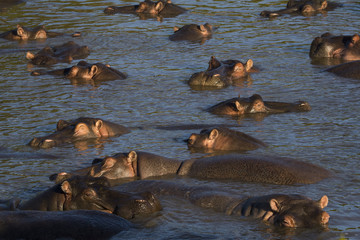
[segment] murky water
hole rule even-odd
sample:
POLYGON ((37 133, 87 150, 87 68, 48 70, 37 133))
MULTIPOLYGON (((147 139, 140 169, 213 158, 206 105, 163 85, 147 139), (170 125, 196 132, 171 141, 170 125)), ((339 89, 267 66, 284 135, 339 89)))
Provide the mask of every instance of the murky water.
MULTIPOLYGON (((3 155, 0 159, 0 195, 2 199, 17 197, 26 199, 50 186, 47 176, 58 171, 68 171, 89 165, 94 158, 132 150, 142 150, 182 160, 203 155, 199 153, 191 155, 183 141, 195 130, 183 130, 173 131, 154 129, 153 125, 195 124, 236 124, 236 128, 268 143, 269 148, 257 150, 253 153, 287 156, 318 164, 334 172, 335 177, 316 184, 295 186, 285 186, 231 182, 201 181, 190 179, 179 180, 194 184, 201 184, 238 191, 245 194, 256 195, 275 193, 299 193, 318 200, 324 193, 330 198, 327 210, 331 216, 328 231, 320 231, 316 229, 280 232, 257 220, 229 216, 198 208, 180 199, 163 198, 163 212, 142 223, 143 228, 120 234, 115 238, 140 239, 334 239, 344 238, 360 239, 360 173, 359 168, 360 152, 359 147, 360 137, 359 108, 360 81, 342 78, 323 71, 327 66, 312 65, 308 53, 312 39, 325 32, 337 34, 353 34, 359 32, 360 5, 357 1, 343 0, 344 6, 326 14, 311 17, 295 16, 285 16, 272 20, 259 17, 261 10, 283 8, 287 1, 270 0, 256 1, 177 0, 176 3, 190 10, 187 14, 160 22, 154 19, 142 20, 133 15, 105 15, 102 10, 109 5, 137 4, 136 1, 101 1, 30 0, 0 12, 0 32, 12 29, 19 23, 30 27, 44 24, 48 30, 70 33, 80 31, 83 36, 74 40, 81 45, 88 45, 91 51, 88 62, 103 62, 130 75, 127 79, 102 83, 98 86, 88 85, 72 85, 69 80, 60 77, 44 76, 32 77, 29 71, 39 68, 26 65, 25 53, 29 50, 36 51, 47 45, 58 45, 72 39, 66 36, 39 42, 21 44, 0 39, 0 144, 3 155), (134 128, 132 132, 109 141, 82 145, 71 145, 45 150, 34 150, 26 145, 32 137, 45 135, 54 131, 58 119, 73 119, 81 116, 98 117, 134 128), (246 97, 258 92, 266 100, 294 102, 298 100, 307 100, 313 108, 310 112, 273 115, 259 120, 248 118, 237 120, 212 115, 202 110, 221 101, 240 95, 246 97), (208 60, 213 55, 222 60, 237 59, 245 61, 250 58, 262 70, 241 86, 209 91, 193 91, 185 82, 192 73, 206 69, 208 60), (207 22, 218 28, 212 39, 202 45, 185 42, 170 42, 168 38, 173 27, 191 23, 203 24, 207 22)), ((67 67, 69 64, 58 64, 51 68, 67 67)))

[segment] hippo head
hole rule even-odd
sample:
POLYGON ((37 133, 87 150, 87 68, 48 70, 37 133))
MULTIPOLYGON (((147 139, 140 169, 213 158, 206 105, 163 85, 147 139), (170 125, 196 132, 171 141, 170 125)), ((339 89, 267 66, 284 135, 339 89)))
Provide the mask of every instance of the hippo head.
POLYGON ((358 34, 351 35, 347 36, 334 36, 329 33, 325 33, 320 36, 322 37, 317 37, 312 41, 309 54, 310 58, 331 58, 347 60, 351 61, 360 59, 360 38, 358 34))
POLYGON ((70 68, 66 69, 64 73, 67 78, 71 79, 75 79, 85 81, 93 80, 96 81, 102 81, 119 79, 123 79, 127 77, 126 74, 120 72, 110 67, 110 65, 106 64, 98 63, 92 64, 88 63, 85 61, 80 61, 78 64, 70 68))
POLYGON ((132 178, 137 176, 137 159, 138 157, 136 151, 132 151, 127 154, 121 153, 116 154, 112 156, 105 157, 104 159, 96 159, 93 161, 93 165, 89 171, 88 175, 94 177, 104 177, 108 179, 132 178))
POLYGON ((88 118, 79 118, 70 122, 63 120, 58 120, 56 132, 47 136, 43 137, 34 138, 30 141, 29 145, 33 147, 46 148, 50 148, 58 145, 63 143, 67 143, 82 140, 91 139, 103 137, 108 137, 109 133, 102 119, 88 118))
POLYGON ((234 111, 232 115, 242 115, 248 113, 266 113, 267 109, 262 98, 259 94, 255 94, 248 98, 240 98, 229 104, 233 104, 233 108, 232 106, 233 111, 234 111))
MULTIPOLYGON (((29 52, 26 53, 26 57, 32 64, 37 65, 52 65, 57 63, 60 61, 53 55, 55 54, 52 48, 50 47, 46 47, 36 54, 29 52)), ((70 62, 73 60, 72 57, 68 56, 60 60, 63 60, 61 61, 70 62)))
POLYGON ((202 24, 198 26, 199 29, 202 36, 205 37, 210 37, 212 35, 213 31, 213 26, 211 24, 207 23, 206 22, 203 26, 202 24))
POLYGON ((302 14, 306 16, 312 14, 316 11, 320 11, 326 9, 328 4, 326 0, 312 0, 308 1, 303 5, 299 9, 302 14))
POLYGON ((79 79, 83 80, 88 81, 94 78, 94 76, 100 72, 99 66, 96 64, 89 64, 85 61, 80 61, 78 64, 72 67, 65 72, 65 76, 70 79, 79 79))
POLYGON ((227 86, 226 82, 222 80, 221 75, 217 73, 214 73, 216 74, 206 71, 201 71, 203 72, 198 72, 193 74, 188 81, 188 84, 191 86, 197 86, 212 87, 221 88, 227 86))
POLYGON ((162 209, 159 201, 152 193, 148 192, 133 194, 114 190, 109 188, 109 184, 106 179, 102 178, 81 177, 76 176, 60 183, 62 190, 67 194, 68 198, 65 202, 64 210, 74 210, 78 209, 97 210, 118 215, 127 219, 131 219, 141 214, 149 214, 162 209))
POLYGON ((213 148, 214 143, 216 139, 219 135, 219 130, 215 128, 214 128, 210 130, 209 129, 205 129, 201 130, 200 134, 198 134, 192 133, 188 140, 187 139, 187 144, 189 148, 206 148, 210 149, 213 148))
POLYGON ((327 206, 328 202, 328 198, 325 194, 319 201, 315 201, 296 195, 291 195, 287 196, 282 196, 271 199, 269 203, 272 211, 275 212, 273 216, 269 218, 269 221, 278 226, 287 227, 310 227, 323 226, 327 224, 329 220, 330 216, 327 212, 323 211, 323 208, 327 206))
POLYGON ((245 64, 237 60, 231 60, 221 61, 217 60, 213 55, 209 61, 209 65, 207 71, 213 71, 225 76, 231 80, 234 79, 246 77, 253 67, 253 60, 251 59, 247 60, 245 64))
POLYGON ((161 1, 161 0, 157 2, 153 2, 149 0, 147 0, 145 1, 140 3, 138 7, 135 11, 138 13, 142 13, 154 15, 158 15, 164 8, 166 3, 171 3, 171 1, 169 0, 166 2, 161 1))
POLYGON ((45 29, 44 26, 40 26, 35 28, 31 30, 26 28, 19 25, 17 25, 16 34, 21 40, 34 39, 43 39, 47 38, 47 34, 45 29))

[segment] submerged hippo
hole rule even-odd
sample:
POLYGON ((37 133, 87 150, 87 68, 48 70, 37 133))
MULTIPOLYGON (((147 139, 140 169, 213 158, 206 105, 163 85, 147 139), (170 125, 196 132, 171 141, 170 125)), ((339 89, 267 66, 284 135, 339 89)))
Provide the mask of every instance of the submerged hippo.
POLYGON ((232 151, 245 151, 254 150, 260 147, 266 146, 266 144, 259 140, 244 133, 237 131, 232 130, 228 128, 222 127, 215 127, 217 128, 205 129, 201 130, 200 134, 192 133, 187 142, 189 149, 194 150, 217 151, 215 150, 232 151))
POLYGON ((293 103, 277 102, 263 101, 262 96, 255 94, 248 98, 241 98, 239 97, 230 99, 219 103, 207 109, 210 113, 222 115, 227 115, 238 116, 247 114, 262 113, 270 114, 273 113, 298 112, 304 112, 312 110, 310 106, 306 101, 300 101, 293 103))
POLYGON ((329 33, 326 33, 320 36, 322 37, 317 37, 312 41, 309 54, 311 58, 335 58, 345 60, 347 61, 360 60, 360 37, 358 34, 350 35, 345 35, 335 36, 329 33))
POLYGON ((211 38, 213 33, 213 26, 207 23, 203 24, 205 25, 198 25, 194 24, 184 25, 182 28, 174 27, 174 33, 168 37, 172 41, 179 41, 186 40, 192 42, 198 42, 202 44, 207 40, 211 38))
POLYGON ((228 215, 239 216, 247 216, 261 219, 264 221, 277 226, 294 228, 295 227, 311 228, 318 227, 325 227, 328 222, 330 217, 328 213, 323 210, 328 204, 328 198, 325 194, 319 201, 314 201, 307 197, 294 194, 287 195, 283 194, 274 194, 256 197, 240 196, 238 194, 208 187, 190 186, 173 182, 154 180, 144 180, 140 181, 136 181, 124 184, 117 188, 123 191, 142 191, 143 188, 153 192, 157 196, 167 195, 181 197, 190 200, 191 203, 204 208, 209 208, 228 215))
POLYGON ((34 54, 30 52, 27 52, 26 57, 32 64, 37 65, 52 65, 61 62, 70 62, 74 59, 81 59, 86 58, 90 54, 88 46, 81 46, 72 41, 68 42, 58 46, 46 47, 39 51, 38 53, 34 54))
POLYGON ((253 66, 253 62, 250 58, 245 64, 240 61, 236 60, 230 60, 220 61, 213 56, 212 56, 209 62, 208 70, 199 72, 193 74, 188 81, 189 86, 212 87, 219 87, 219 88, 228 86, 232 84, 237 86, 237 82, 243 80, 248 77, 250 73, 254 72, 258 72, 258 69, 253 66))
MULTIPOLYGON (((58 36, 63 35, 62 33, 58 33, 46 31, 44 26, 40 26, 32 28, 27 28, 17 24, 17 28, 0 34, 0 38, 3 38, 9 40, 27 40, 44 39, 58 36)), ((74 37, 77 37, 81 35, 79 32, 77 32, 71 35, 74 37)))
POLYGON ((58 239, 108 239, 120 232, 130 229, 133 225, 128 221, 118 216, 97 211, 83 210, 76 210, 64 212, 59 212, 51 211, 47 212, 41 211, 28 210, 26 211, 0 211, 0 239, 35 239, 39 240, 58 239))
POLYGON ((353 61, 345 63, 338 65, 332 67, 327 69, 326 71, 330 72, 342 77, 356 79, 360 79, 360 60, 356 61, 353 61))
POLYGON ((53 133, 47 136, 34 138, 30 141, 29 145, 33 147, 45 148, 49 148, 63 144, 78 141, 82 141, 90 139, 108 138, 109 137, 119 136, 130 132, 129 129, 121 125, 103 120, 99 118, 92 118, 82 117, 77 119, 68 121, 62 120, 58 120, 57 125, 56 132, 53 133))
POLYGON ((270 18, 280 16, 284 14, 291 14, 295 13, 297 14, 301 14, 305 16, 309 16, 314 15, 325 10, 327 11, 332 10, 337 7, 341 5, 337 3, 328 2, 327 0, 289 0, 285 9, 283 9, 275 11, 262 11, 260 14, 261 16, 270 18))
MULTIPOLYGON (((19 201, 16 203, 15 210, 28 210, 51 211, 62 211, 83 209, 88 210, 96 210, 114 214, 127 219, 133 218, 139 215, 148 214, 161 210, 161 206, 157 198, 150 192, 145 192, 133 194, 110 189, 106 179, 100 178, 94 178, 75 176, 73 178, 67 179, 40 193, 30 200, 24 201, 19 201)), ((13 204, 9 201, 9 210, 13 209, 13 204)))
POLYGON ((202 179, 229 179, 247 182, 252 182, 278 184, 307 184, 314 183, 331 176, 329 171, 316 165, 289 158, 273 156, 253 156, 249 155, 233 154, 197 159, 193 159, 182 161, 161 157, 154 154, 144 153, 137 154, 134 150, 128 153, 120 153, 101 159, 96 159, 91 167, 81 169, 69 174, 65 173, 56 174, 51 176, 51 180, 63 179, 77 174, 85 174, 94 177, 105 177, 113 180, 125 178, 138 178, 142 179, 150 177, 170 175, 175 175, 184 176, 202 179))
POLYGON ((145 0, 144 2, 140 2, 138 5, 126 6, 119 6, 121 7, 111 6, 105 8, 104 13, 107 14, 114 14, 118 13, 129 14, 138 14, 141 18, 145 19, 149 17, 156 18, 168 18, 175 17, 181 14, 186 12, 187 10, 179 6, 174 4, 169 0, 162 0, 154 2, 149 0, 145 0))
POLYGON ((37 76, 46 74, 53 75, 63 76, 71 80, 76 80, 88 82, 91 81, 97 82, 102 81, 106 81, 120 79, 126 79, 127 75, 115 69, 110 67, 110 65, 106 65, 101 63, 90 64, 85 61, 80 61, 78 64, 69 68, 55 70, 49 71, 34 71, 30 74, 33 76, 37 76))

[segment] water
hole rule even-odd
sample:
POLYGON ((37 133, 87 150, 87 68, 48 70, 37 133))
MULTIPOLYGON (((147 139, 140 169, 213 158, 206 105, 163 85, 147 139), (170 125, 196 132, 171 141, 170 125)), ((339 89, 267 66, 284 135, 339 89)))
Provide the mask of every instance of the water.
MULTIPOLYGON (((142 20, 133 15, 104 15, 103 8, 112 5, 136 4, 136 1, 79 1, 31 0, 1 11, 0 32, 9 30, 20 24, 31 27, 43 24, 48 30, 69 33, 80 31, 83 36, 74 40, 81 45, 88 45, 92 52, 86 61, 107 63, 130 76, 126 79, 107 82, 96 85, 72 85, 69 80, 60 77, 44 76, 30 77, 30 71, 39 68, 26 65, 25 52, 30 50, 35 52, 47 45, 58 45, 72 39, 66 36, 39 42, 21 44, 0 39, 0 144, 2 151, 10 153, 0 159, 0 194, 2 199, 17 197, 26 199, 52 185, 47 176, 58 171, 68 171, 89 165, 94 158, 132 150, 146 151, 182 160, 204 155, 200 153, 191 154, 182 140, 198 130, 183 130, 173 131, 154 129, 153 125, 195 124, 235 124, 237 129, 265 141, 270 147, 252 152, 297 158, 320 165, 334 172, 335 177, 316 184, 295 186, 285 186, 233 182, 201 181, 190 179, 179 180, 192 184, 207 185, 250 195, 260 195, 274 193, 299 193, 318 200, 324 193, 330 198, 327 210, 331 216, 328 230, 321 231, 317 229, 289 231, 279 231, 257 220, 229 216, 198 208, 183 200, 167 198, 161 199, 165 210, 141 222, 143 228, 120 234, 114 238, 141 239, 335 239, 343 238, 354 239, 360 238, 359 158, 360 126, 358 114, 360 107, 358 100, 360 81, 342 78, 323 71, 327 66, 311 64, 308 53, 312 39, 326 32, 337 34, 353 34, 359 31, 357 24, 360 20, 360 6, 358 2, 349 0, 338 1, 345 4, 334 11, 312 17, 294 16, 285 16, 272 20, 259 17, 261 10, 278 9, 286 5, 286 1, 265 0, 261 1, 215 1, 178 0, 174 2, 190 10, 187 14, 159 22, 154 19, 142 20), (81 116, 98 117, 134 128, 131 133, 105 142, 92 143, 88 145, 70 145, 44 150, 34 150, 26 145, 32 137, 45 135, 54 131, 57 121, 61 119, 73 119, 81 116), (202 110, 221 101, 240 95, 246 98, 255 93, 262 95, 265 100, 293 102, 300 100, 308 101, 312 107, 311 112, 272 115, 262 119, 245 118, 240 120, 212 115, 202 110), (210 91, 193 91, 185 82, 193 73, 207 68, 207 64, 212 54, 221 60, 230 59, 246 60, 251 58, 262 71, 252 75, 252 80, 240 86, 210 91), (168 38, 173 27, 192 23, 203 24, 207 22, 218 28, 212 39, 202 45, 185 42, 170 42, 168 38)), ((66 67, 69 64, 57 64, 51 69, 66 67)))

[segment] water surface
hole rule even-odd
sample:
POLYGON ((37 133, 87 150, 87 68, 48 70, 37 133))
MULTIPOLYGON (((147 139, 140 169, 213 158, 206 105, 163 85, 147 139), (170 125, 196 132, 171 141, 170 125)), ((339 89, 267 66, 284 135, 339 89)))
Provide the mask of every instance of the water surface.
MULTIPOLYGON (((308 53, 312 39, 326 32, 337 34, 353 34, 359 32, 360 6, 357 1, 341 0, 344 6, 326 14, 311 17, 295 16, 285 16, 270 20, 258 16, 262 10, 278 9, 286 5, 286 1, 265 0, 255 1, 178 0, 173 2, 189 9, 188 13, 160 22, 155 19, 142 20, 133 15, 104 15, 103 8, 112 5, 136 4, 136 1, 100 1, 31 0, 1 11, 0 32, 12 29, 18 24, 31 27, 43 24, 48 30, 69 33, 80 31, 83 36, 74 40, 81 45, 88 45, 92 52, 86 61, 107 63, 130 76, 125 80, 118 80, 95 85, 72 85, 70 81, 60 77, 44 76, 32 77, 29 71, 40 68, 28 66, 25 57, 26 50, 37 51, 47 45, 58 45, 73 38, 67 36, 44 41, 23 43, 0 40, 0 144, 2 152, 6 152, 0 159, 0 194, 2 199, 14 197, 26 199, 53 184, 46 177, 53 173, 88 166, 94 158, 132 150, 146 151, 181 160, 205 155, 201 153, 191 154, 182 140, 198 130, 180 130, 174 131, 155 129, 155 125, 164 126, 186 124, 232 124, 236 130, 242 131, 266 142, 270 147, 252 153, 286 156, 317 164, 334 172, 335 177, 315 184, 294 186, 283 186, 267 184, 254 184, 224 181, 202 181, 190 179, 178 180, 193 184, 206 185, 250 195, 260 195, 274 193, 295 193, 318 199, 325 194, 329 197, 328 211, 331 216, 328 230, 322 231, 317 229, 289 231, 279 231, 257 220, 228 216, 199 208, 180 199, 162 198, 164 210, 140 224, 146 227, 121 234, 114 238, 143 239, 335 239, 341 238, 358 239, 360 231, 359 148, 360 137, 359 108, 360 81, 342 78, 323 71, 327 66, 311 64, 308 53), (92 143, 88 145, 70 145, 44 150, 36 150, 25 145, 35 136, 42 136, 55 130, 56 122, 61 119, 73 119, 81 116, 98 117, 134 128, 131 133, 105 142, 92 143), (310 112, 272 115, 262 119, 234 119, 212 115, 203 110, 221 101, 238 96, 248 97, 255 93, 262 95, 264 100, 294 102, 300 100, 308 101, 313 108, 310 112), (252 75, 252 81, 244 82, 243 86, 234 86, 219 90, 197 91, 190 88, 185 82, 193 73, 207 68, 207 63, 212 55, 222 60, 229 59, 247 60, 251 58, 262 71, 252 75), (212 39, 201 45, 185 42, 172 42, 167 39, 174 27, 192 23, 203 24, 207 22, 218 28, 212 39)), ((58 64, 50 68, 68 67, 68 64, 58 64)))

